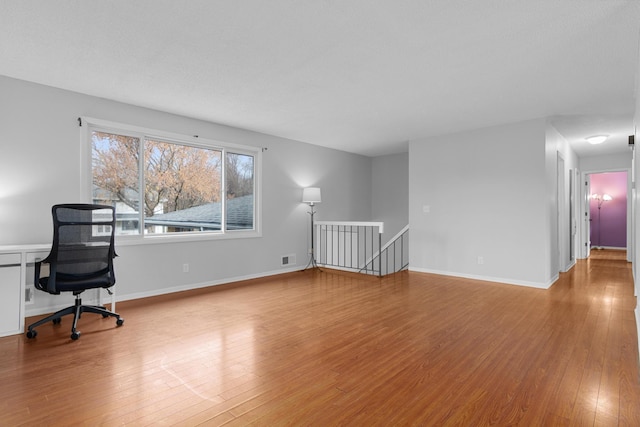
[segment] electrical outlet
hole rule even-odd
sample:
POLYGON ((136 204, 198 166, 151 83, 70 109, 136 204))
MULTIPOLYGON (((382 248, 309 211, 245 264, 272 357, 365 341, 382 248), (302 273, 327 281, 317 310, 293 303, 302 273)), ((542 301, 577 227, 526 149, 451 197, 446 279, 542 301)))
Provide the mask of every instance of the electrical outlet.
POLYGON ((33 304, 35 301, 35 288, 32 286, 27 286, 25 289, 25 304, 33 304))
POLYGON ((477 264, 482 265, 484 264, 484 258, 482 256, 478 256, 477 259, 477 264))
POLYGON ((188 273, 189 271, 189 265, 188 263, 184 263, 183 266, 183 273, 188 273))

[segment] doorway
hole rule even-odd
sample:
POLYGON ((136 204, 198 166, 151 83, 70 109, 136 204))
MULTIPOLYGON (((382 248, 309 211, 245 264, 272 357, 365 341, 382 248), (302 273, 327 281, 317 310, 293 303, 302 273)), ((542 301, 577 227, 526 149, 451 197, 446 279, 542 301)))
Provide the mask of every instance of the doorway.
POLYGON ((626 250, 628 245, 628 171, 623 171, 592 173, 588 174, 585 184, 588 206, 585 213, 587 218, 589 237, 586 244, 587 254, 592 250, 607 249, 615 249, 626 250))

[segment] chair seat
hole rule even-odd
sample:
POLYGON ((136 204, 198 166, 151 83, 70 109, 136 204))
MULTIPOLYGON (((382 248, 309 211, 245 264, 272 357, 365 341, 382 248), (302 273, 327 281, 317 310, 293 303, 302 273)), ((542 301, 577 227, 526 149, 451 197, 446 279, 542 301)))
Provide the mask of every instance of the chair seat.
POLYGON ((73 279, 61 277, 61 275, 56 275, 56 288, 53 292, 48 290, 48 286, 49 277, 40 278, 38 288, 52 294, 58 294, 61 292, 74 292, 83 291, 89 289, 104 288, 108 288, 113 286, 115 282, 110 274, 108 272, 98 276, 93 276, 82 278, 75 278, 73 279))

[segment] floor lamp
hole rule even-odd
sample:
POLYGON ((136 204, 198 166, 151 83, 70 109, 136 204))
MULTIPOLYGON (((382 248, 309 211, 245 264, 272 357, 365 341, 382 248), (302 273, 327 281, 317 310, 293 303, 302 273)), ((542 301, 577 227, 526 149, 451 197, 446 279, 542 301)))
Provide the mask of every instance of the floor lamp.
POLYGON ((598 215, 598 249, 602 249, 601 240, 601 209, 603 202, 612 200, 611 196, 607 194, 605 194, 601 196, 598 194, 593 194, 591 197, 597 201, 598 215))
POLYGON ((317 203, 321 203, 321 192, 320 188, 316 187, 309 187, 303 189, 302 203, 307 203, 310 207, 309 213, 311 217, 311 242, 310 259, 307 265, 304 270, 311 268, 318 268, 318 266, 315 258, 314 237, 314 217, 315 213, 314 206, 317 203))

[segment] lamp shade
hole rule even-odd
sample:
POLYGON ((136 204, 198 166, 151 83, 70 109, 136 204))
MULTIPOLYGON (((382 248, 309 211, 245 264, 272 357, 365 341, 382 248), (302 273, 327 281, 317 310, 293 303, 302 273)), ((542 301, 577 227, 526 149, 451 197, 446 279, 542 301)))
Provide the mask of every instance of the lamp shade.
POLYGON ((310 205, 314 205, 316 203, 321 203, 321 189, 317 187, 309 187, 303 189, 302 202, 310 205))

